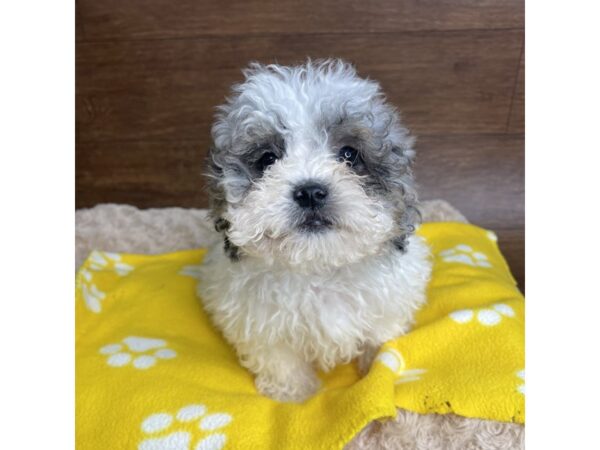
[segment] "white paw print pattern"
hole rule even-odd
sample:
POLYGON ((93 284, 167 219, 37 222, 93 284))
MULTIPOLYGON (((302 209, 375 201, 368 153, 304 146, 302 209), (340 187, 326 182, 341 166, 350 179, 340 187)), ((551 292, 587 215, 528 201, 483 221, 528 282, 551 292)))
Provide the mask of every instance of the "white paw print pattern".
POLYGON ((439 254, 445 262, 460 263, 472 266, 478 267, 491 268, 492 266, 487 257, 484 253, 472 250, 473 248, 465 244, 459 244, 453 248, 442 251, 439 254))
POLYGON ((198 280, 200 280, 201 276, 202 265, 187 265, 189 266, 185 266, 180 270, 179 274, 185 276, 189 276, 198 280))
POLYGON ((517 391, 524 395, 525 395, 525 369, 523 369, 516 372, 516 376, 522 380, 523 382, 523 384, 522 384, 517 387, 517 391))
POLYGON ((393 372, 397 377, 395 384, 398 384, 416 381, 421 379, 421 375, 428 371, 425 369, 405 369, 405 363, 401 354, 396 349, 387 349, 377 355, 376 360, 381 363, 393 372))
POLYGON ((201 404, 191 404, 182 408, 174 415, 162 412, 148 416, 141 424, 141 429, 146 438, 138 445, 138 450, 190 450, 194 434, 186 430, 188 424, 195 422, 194 430, 204 436, 196 442, 192 450, 221 450, 228 439, 222 429, 231 423, 233 417, 229 414, 221 412, 208 414, 206 406, 201 404), (171 433, 153 438, 152 435, 161 434, 168 431, 171 433))
POLYGON ((508 305, 502 303, 492 304, 489 308, 483 308, 478 310, 468 309, 457 310, 449 314, 449 317, 459 324, 465 324, 472 321, 474 317, 483 325, 488 326, 494 326, 499 324, 503 317, 514 317, 515 315, 513 308, 508 305))
POLYGON ((122 367, 130 364, 137 369, 143 370, 148 369, 156 364, 158 360, 171 359, 176 357, 177 353, 173 350, 167 347, 166 341, 160 339, 130 336, 123 339, 122 343, 110 344, 103 347, 99 350, 100 354, 107 355, 107 365, 114 367, 122 367))
POLYGON ((93 281, 93 272, 97 271, 112 270, 119 276, 125 276, 135 269, 133 266, 121 262, 121 256, 117 253, 94 251, 89 256, 91 262, 87 268, 81 270, 80 286, 86 307, 94 313, 100 313, 102 308, 101 304, 102 300, 106 297, 105 293, 99 290, 93 281))

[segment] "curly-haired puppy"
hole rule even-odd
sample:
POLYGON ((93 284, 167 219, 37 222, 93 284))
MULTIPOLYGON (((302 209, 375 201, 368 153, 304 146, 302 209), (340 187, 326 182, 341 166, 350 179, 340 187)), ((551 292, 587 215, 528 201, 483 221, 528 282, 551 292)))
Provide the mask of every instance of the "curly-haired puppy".
POLYGON ((303 401, 320 387, 315 368, 327 370, 360 356, 367 369, 377 348, 386 341, 407 332, 417 309, 425 301, 425 289, 430 272, 427 246, 413 234, 418 216, 411 166, 414 154, 412 137, 401 124, 396 110, 386 103, 378 82, 359 78, 352 66, 336 59, 293 67, 252 65, 244 73, 246 81, 233 87, 233 95, 220 107, 212 132, 214 144, 210 154, 210 188, 212 216, 224 242, 209 251, 198 291, 216 326, 236 349, 242 364, 256 375, 256 386, 261 392, 278 400, 303 401))

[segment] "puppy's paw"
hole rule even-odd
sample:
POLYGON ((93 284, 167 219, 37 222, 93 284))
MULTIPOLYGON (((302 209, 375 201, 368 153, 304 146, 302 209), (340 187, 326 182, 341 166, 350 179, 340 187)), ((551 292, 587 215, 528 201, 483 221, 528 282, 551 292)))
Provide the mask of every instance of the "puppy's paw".
POLYGON ((318 390, 320 386, 320 381, 315 372, 311 368, 305 370, 292 373, 287 377, 278 377, 268 373, 259 373, 255 380, 256 386, 260 393, 273 399, 284 402, 293 402, 300 403, 306 400, 315 394, 318 390))

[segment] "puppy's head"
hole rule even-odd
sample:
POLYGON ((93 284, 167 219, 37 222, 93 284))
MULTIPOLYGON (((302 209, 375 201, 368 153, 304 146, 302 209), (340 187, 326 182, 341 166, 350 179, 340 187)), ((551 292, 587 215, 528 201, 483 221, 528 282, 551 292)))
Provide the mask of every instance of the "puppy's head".
POLYGON ((294 67, 252 65, 244 73, 246 81, 233 87, 233 95, 220 107, 212 130, 213 146, 209 155, 211 208, 217 229, 224 233, 226 250, 233 259, 251 255, 293 266, 318 267, 347 265, 380 251, 383 246, 392 243, 402 252, 408 234, 412 232, 417 219, 416 198, 412 178, 413 140, 400 122, 395 109, 386 103, 378 83, 359 78, 352 66, 336 59, 294 67))

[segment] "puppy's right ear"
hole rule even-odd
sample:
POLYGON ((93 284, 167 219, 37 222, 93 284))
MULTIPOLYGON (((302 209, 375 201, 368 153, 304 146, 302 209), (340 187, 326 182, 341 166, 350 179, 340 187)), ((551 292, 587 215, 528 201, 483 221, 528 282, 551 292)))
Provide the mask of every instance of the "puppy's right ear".
MULTIPOLYGON (((226 198, 224 189, 221 183, 224 175, 222 167, 216 161, 217 150, 214 146, 210 146, 206 164, 207 170, 206 174, 207 184, 207 190, 209 198, 210 217, 212 218, 216 227, 216 222, 221 219, 222 213, 224 212, 226 204, 226 198)), ((220 232, 224 230, 216 230, 220 232)))
POLYGON ((223 217, 226 207, 226 195, 221 182, 224 176, 223 169, 217 162, 217 149, 211 145, 207 161, 207 189, 209 196, 209 208, 210 206, 209 216, 214 223, 215 230, 223 235, 224 251, 232 261, 237 261, 240 257, 239 249, 230 242, 227 232, 231 224, 223 217))

